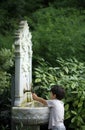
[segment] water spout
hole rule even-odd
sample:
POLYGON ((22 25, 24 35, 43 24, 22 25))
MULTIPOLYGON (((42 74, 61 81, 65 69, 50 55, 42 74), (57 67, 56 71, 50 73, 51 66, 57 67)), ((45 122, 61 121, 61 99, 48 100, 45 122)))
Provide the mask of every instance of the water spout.
POLYGON ((32 102, 33 101, 32 94, 32 90, 28 90, 24 89, 23 91, 24 95, 26 92, 27 96, 27 102, 32 102))
POLYGON ((30 90, 25 90, 24 88, 23 93, 30 92, 32 91, 30 90))
POLYGON ((27 92, 27 102, 32 102, 33 100, 32 96, 32 92, 27 92))

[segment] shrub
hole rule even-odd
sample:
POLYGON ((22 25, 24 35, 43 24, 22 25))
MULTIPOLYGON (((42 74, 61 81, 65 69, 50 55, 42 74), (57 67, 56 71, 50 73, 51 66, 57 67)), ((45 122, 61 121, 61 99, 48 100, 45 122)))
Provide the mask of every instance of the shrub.
POLYGON ((4 48, 6 49, 1 49, 0 52, 0 109, 1 107, 0 112, 0 120, 1 126, 0 124, 0 129, 4 130, 6 130, 4 129, 9 130, 10 125, 11 121, 11 93, 10 95, 11 91, 10 92, 11 88, 11 75, 13 72, 13 68, 14 62, 13 57, 14 59, 14 51, 13 49, 11 50, 4 48))
POLYGON ((0 54, 0 81, 1 79, 0 86, 0 94, 2 94, 4 90, 4 89, 9 88, 10 84, 10 82, 11 74, 9 73, 10 69, 13 65, 14 64, 13 60, 13 56, 15 56, 12 54, 14 53, 9 50, 5 49, 1 49, 0 54))
POLYGON ((83 10, 81 11, 76 9, 70 8, 64 8, 56 9, 52 7, 48 7, 37 11, 31 16, 31 21, 29 18, 28 21, 29 25, 31 26, 33 38, 33 49, 34 55, 38 56, 39 55, 49 62, 53 65, 55 65, 55 60, 57 57, 70 58, 74 56, 78 59, 81 60, 85 60, 84 57, 84 49, 83 47, 85 39, 85 34, 84 19, 85 19, 83 10))

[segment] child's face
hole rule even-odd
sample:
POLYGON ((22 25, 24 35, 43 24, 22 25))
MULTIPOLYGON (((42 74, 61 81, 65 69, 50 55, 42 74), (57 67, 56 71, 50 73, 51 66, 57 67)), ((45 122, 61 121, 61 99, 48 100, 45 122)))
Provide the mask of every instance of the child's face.
POLYGON ((51 91, 50 93, 50 99, 56 99, 56 94, 53 94, 51 91))

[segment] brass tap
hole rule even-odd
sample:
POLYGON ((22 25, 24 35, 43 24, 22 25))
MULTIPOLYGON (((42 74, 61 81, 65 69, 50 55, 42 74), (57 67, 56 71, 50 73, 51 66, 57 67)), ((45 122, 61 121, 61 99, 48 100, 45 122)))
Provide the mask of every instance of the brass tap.
POLYGON ((24 93, 29 92, 34 93, 33 89, 29 90, 24 89, 23 92, 24 93))
POLYGON ((30 90, 25 90, 24 88, 23 93, 30 92, 32 91, 30 90))

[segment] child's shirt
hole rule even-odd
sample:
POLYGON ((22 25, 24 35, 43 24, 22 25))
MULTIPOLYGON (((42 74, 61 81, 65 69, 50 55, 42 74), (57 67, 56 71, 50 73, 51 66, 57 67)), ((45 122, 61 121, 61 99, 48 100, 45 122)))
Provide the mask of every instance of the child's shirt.
POLYGON ((50 129, 54 126, 64 126, 63 122, 64 120, 64 103, 60 100, 55 99, 51 100, 47 100, 47 104, 50 109, 50 113, 49 124, 48 128, 50 129))

